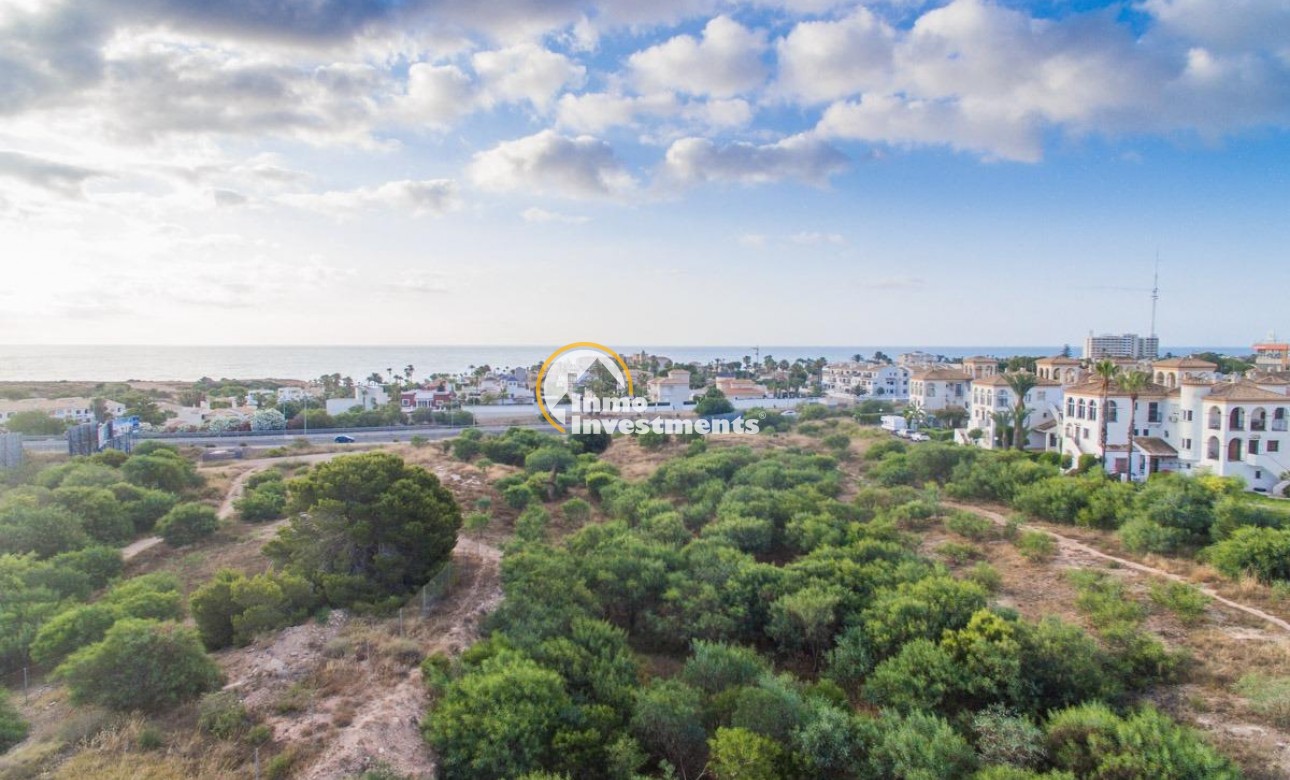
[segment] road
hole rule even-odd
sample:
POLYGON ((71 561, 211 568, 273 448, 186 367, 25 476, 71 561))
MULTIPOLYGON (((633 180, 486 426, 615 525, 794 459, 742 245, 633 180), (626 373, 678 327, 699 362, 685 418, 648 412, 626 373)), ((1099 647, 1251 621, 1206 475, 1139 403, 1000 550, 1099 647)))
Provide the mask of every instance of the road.
MULTIPOLYGON (((302 438, 308 439, 313 444, 333 443, 336 437, 342 434, 333 430, 326 433, 318 434, 293 430, 277 435, 229 435, 219 436, 196 434, 185 436, 158 438, 154 440, 178 446, 198 446, 216 448, 230 448, 242 446, 270 447, 288 444, 302 438)), ((386 443, 410 440, 414 436, 421 436, 431 440, 452 438, 460 434, 465 428, 431 428, 409 427, 404 429, 392 430, 347 429, 342 433, 362 443, 386 443)), ((24 448, 33 452, 66 452, 67 442, 60 438, 28 439, 24 441, 24 448)), ((511 427, 519 427, 550 430, 550 426, 543 422, 514 425, 486 425, 476 426, 477 430, 487 433, 501 433, 511 427)), ((140 436, 135 442, 151 440, 140 436)))

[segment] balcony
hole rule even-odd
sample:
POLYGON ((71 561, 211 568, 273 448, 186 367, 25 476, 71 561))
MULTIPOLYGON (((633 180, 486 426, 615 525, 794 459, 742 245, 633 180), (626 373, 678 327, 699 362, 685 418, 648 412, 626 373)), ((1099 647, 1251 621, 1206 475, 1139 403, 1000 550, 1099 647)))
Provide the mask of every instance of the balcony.
POLYGON ((1287 420, 1273 420, 1271 423, 1271 431, 1276 432, 1283 432, 1287 431, 1287 420))
POLYGON ((1251 420, 1249 428, 1250 431, 1259 432, 1266 431, 1266 423, 1262 420, 1251 420))

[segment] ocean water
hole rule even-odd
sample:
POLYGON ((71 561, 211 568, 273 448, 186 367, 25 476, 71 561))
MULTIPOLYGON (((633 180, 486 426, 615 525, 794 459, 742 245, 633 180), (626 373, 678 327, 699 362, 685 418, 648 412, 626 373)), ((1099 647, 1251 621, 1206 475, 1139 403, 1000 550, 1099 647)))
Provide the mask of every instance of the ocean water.
MULTIPOLYGON (((0 381, 104 381, 157 380, 194 381, 203 377, 250 379, 310 379, 334 372, 360 380, 375 372, 385 373, 388 368, 402 375, 403 367, 413 365, 417 379, 441 372, 455 373, 484 363, 495 368, 537 365, 561 344, 522 346, 78 346, 0 345, 0 381)), ((871 357, 878 349, 891 356, 918 350, 953 358, 977 355, 1051 355, 1060 352, 1061 346, 761 346, 760 358, 770 355, 777 359, 822 358, 832 361, 845 360, 858 353, 871 357)), ((752 346, 680 346, 610 345, 623 355, 643 351, 667 356, 678 362, 706 362, 714 359, 737 360, 757 354, 752 346)), ((1244 347, 1161 347, 1179 355, 1208 350, 1231 354, 1248 353, 1244 347)))

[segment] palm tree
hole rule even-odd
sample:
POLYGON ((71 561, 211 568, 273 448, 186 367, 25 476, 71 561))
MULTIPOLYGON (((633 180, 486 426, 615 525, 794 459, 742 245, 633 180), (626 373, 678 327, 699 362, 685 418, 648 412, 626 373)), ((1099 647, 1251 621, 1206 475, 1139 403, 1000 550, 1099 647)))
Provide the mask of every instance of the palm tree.
POLYGON ((1107 410, 1110 385, 1119 373, 1119 368, 1113 361, 1104 359, 1096 363, 1093 368, 1094 372, 1101 381, 1100 421, 1099 432, 1099 449, 1104 463, 1106 459, 1107 433, 1107 410))
POLYGON ((1038 383, 1038 379, 1033 373, 1022 371, 1004 374, 1003 378, 1009 388, 1016 396, 1013 412, 1014 430, 1014 445, 1017 450, 1024 450, 1028 433, 1024 423, 1029 414, 1026 405, 1026 396, 1038 383))
POLYGON ((996 447, 1003 447, 1008 440, 1013 437, 1012 425, 1013 419, 1013 412, 1006 409, 1004 410, 996 411, 991 414, 994 431, 994 443, 996 447))
POLYGON ((937 418, 952 429, 956 429, 960 427, 968 417, 968 411, 963 406, 951 405, 945 407, 936 414, 937 418))
POLYGON ((864 355, 860 353, 856 353, 851 356, 853 362, 860 363, 864 362, 864 355))
POLYGON ((413 364, 409 363, 404 367, 403 372, 406 378, 410 381, 415 371, 413 364))
POLYGON ((1150 376, 1142 371, 1135 370, 1122 377, 1118 383, 1121 390, 1128 395, 1130 400, 1128 420, 1127 436, 1128 446, 1129 480, 1133 482, 1133 448, 1135 436, 1136 414, 1136 404, 1139 397, 1149 383, 1150 376))

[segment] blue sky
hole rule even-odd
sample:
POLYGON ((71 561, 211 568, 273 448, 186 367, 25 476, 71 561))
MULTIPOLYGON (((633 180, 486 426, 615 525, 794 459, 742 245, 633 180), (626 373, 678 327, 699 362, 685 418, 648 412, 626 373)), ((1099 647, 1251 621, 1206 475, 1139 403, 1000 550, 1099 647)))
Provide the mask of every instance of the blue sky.
POLYGON ((1281 0, 1095 2, 887 2, 663 0, 318 1, 268 0, 115 2, 0 0, 0 343, 528 343, 1033 344, 1078 343, 1087 331, 1146 330, 1153 258, 1161 255, 1160 334, 1167 344, 1242 344, 1290 326, 1283 293, 1290 285, 1290 8, 1281 0))

